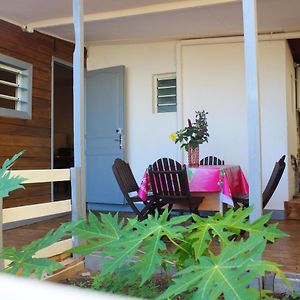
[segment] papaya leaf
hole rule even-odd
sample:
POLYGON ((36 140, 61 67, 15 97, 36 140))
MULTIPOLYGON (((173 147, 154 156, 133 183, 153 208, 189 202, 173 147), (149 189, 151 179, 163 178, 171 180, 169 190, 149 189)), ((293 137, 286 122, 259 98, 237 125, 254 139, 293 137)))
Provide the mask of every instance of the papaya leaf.
POLYGON ((19 176, 15 176, 11 177, 10 170, 9 170, 15 162, 24 152, 25 151, 22 151, 17 154, 16 154, 10 159, 6 159, 3 164, 1 169, 0 170, 0 198, 7 197, 11 191, 22 188, 23 190, 24 188, 25 187, 20 184, 26 179, 19 176))
POLYGON ((175 250, 167 255, 166 259, 177 262, 176 263, 176 268, 181 269, 179 268, 185 267, 190 264, 195 263, 195 258, 192 240, 189 239, 189 237, 186 237, 175 250))
POLYGON ((260 293, 261 300, 278 300, 278 298, 273 297, 273 291, 267 290, 261 290, 260 293))
POLYGON ((273 272, 277 274, 285 283, 287 287, 291 290, 292 290, 292 288, 291 284, 288 280, 284 273, 280 270, 279 265, 273 262, 267 261, 266 260, 262 261, 258 260, 260 261, 250 261, 248 265, 249 269, 250 270, 256 272, 257 275, 264 276, 265 272, 273 272))
POLYGON ((6 171, 12 167, 12 166, 16 161, 25 151, 22 151, 16 154, 10 159, 6 159, 4 162, 0 171, 0 177, 2 177, 2 176, 6 171))
POLYGON ((78 236, 82 240, 87 243, 76 247, 71 250, 71 252, 79 254, 87 255, 93 252, 102 250, 104 248, 115 241, 119 241, 121 236, 121 230, 126 231, 124 227, 124 222, 122 221, 118 224, 118 213, 113 216, 110 214, 100 214, 100 221, 97 216, 90 212, 88 218, 87 222, 83 219, 78 222, 74 228, 73 233, 78 236))
POLYGON ((249 222, 249 216, 254 208, 250 207, 245 209, 241 208, 235 211, 232 209, 228 210, 223 216, 218 213, 205 219, 196 215, 192 215, 194 222, 189 228, 190 232, 189 239, 191 240, 194 251, 195 257, 197 259, 209 249, 211 242, 217 238, 220 242, 221 248, 224 248, 235 235, 240 235, 242 231, 250 233, 252 235, 258 235, 263 234, 264 238, 269 241, 274 242, 275 239, 286 236, 287 235, 278 229, 277 228, 277 224, 268 224, 271 215, 269 214, 265 215, 252 223, 249 222))
POLYGON ((195 290, 194 295, 194 299, 208 299, 212 300, 217 299, 222 295, 229 300, 250 300, 259 298, 259 292, 248 287, 258 274, 264 274, 264 272, 276 269, 275 264, 259 260, 265 247, 266 241, 262 235, 251 237, 245 241, 233 242, 229 242, 223 249, 220 255, 216 256, 210 253, 210 256, 201 256, 199 259, 200 263, 186 268, 175 275, 176 277, 174 284, 169 287, 158 299, 167 299, 187 291, 191 291, 195 290))
POLYGON ((263 233, 265 238, 270 242, 274 242, 276 238, 280 238, 289 236, 287 234, 277 229, 278 223, 268 224, 269 221, 271 217, 271 213, 269 213, 256 220, 256 221, 251 224, 251 226, 248 230, 249 233, 254 234, 258 234, 263 233))
POLYGON ((212 237, 209 231, 210 227, 209 224, 203 224, 203 226, 199 227, 197 231, 190 235, 190 239, 195 241, 191 243, 194 250, 195 254, 194 254, 196 258, 200 257, 208 248, 209 242, 213 241, 212 240, 212 237))
POLYGON ((55 261, 50 260, 46 258, 36 258, 26 257, 26 260, 21 263, 22 259, 25 259, 25 257, 18 257, 17 252, 15 255, 10 258, 14 259, 14 261, 3 271, 11 274, 15 274, 20 273, 22 276, 27 277, 34 273, 36 278, 40 279, 44 273, 50 274, 54 271, 59 269, 63 267, 61 264, 55 261), (20 258, 17 261, 16 258, 20 258))
POLYGON ((44 271, 50 273, 62 267, 60 263, 55 262, 45 258, 35 258, 34 256, 38 251, 47 247, 61 240, 61 239, 72 231, 75 224, 70 222, 62 224, 56 231, 52 230, 47 233, 42 239, 35 240, 29 244, 23 246, 19 251, 14 248, 6 247, 0 250, 0 258, 10 260, 11 262, 8 266, 3 272, 14 274, 20 273, 24 276, 28 276, 35 271, 35 276, 40 279, 44 271))
POLYGON ((167 209, 160 217, 157 212, 154 217, 150 216, 145 220, 141 222, 134 222, 130 224, 134 226, 131 231, 126 231, 119 240, 114 241, 103 251, 103 255, 111 257, 104 264, 102 274, 103 276, 109 273, 113 273, 123 265, 132 261, 133 259, 136 260, 133 267, 134 273, 142 278, 141 285, 150 278, 161 265, 163 255, 160 253, 166 249, 165 243, 161 240, 164 236, 175 243, 177 239, 183 239, 183 233, 187 229, 183 226, 178 225, 189 219, 191 216, 185 216, 173 217, 170 221, 167 209), (137 255, 141 253, 143 255, 137 255))

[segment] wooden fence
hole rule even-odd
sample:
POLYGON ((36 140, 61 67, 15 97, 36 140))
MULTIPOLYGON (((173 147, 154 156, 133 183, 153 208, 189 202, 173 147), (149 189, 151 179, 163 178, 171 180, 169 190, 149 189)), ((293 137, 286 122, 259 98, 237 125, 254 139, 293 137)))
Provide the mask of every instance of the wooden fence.
MULTIPOLYGON (((31 205, 9 208, 3 209, 3 199, 0 198, 0 248, 3 248, 3 224, 14 222, 22 221, 65 213, 72 212, 72 220, 77 220, 79 216, 85 217, 85 203, 81 201, 80 180, 80 168, 73 168, 69 169, 34 170, 27 170, 11 171, 11 176, 15 176, 18 175, 26 179, 22 184, 44 183, 66 181, 71 181, 71 199, 46 203, 31 205)), ((74 239, 70 238, 56 243, 37 252, 35 257, 49 257, 58 255, 70 249, 75 242, 74 239)), ((10 262, 4 262, 0 260, 0 271, 10 262)))

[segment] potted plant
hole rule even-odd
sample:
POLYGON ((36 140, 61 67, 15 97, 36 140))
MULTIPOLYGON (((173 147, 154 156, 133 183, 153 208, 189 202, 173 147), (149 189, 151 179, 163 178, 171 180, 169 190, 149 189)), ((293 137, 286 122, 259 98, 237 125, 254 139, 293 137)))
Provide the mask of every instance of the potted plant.
POLYGON ((170 135, 171 140, 176 143, 180 143, 182 148, 184 148, 188 153, 188 165, 191 167, 195 167, 199 166, 199 145, 205 142, 208 142, 209 133, 208 132, 207 116, 208 112, 204 111, 196 111, 195 122, 192 123, 190 119, 188 119, 188 126, 175 132, 170 135))

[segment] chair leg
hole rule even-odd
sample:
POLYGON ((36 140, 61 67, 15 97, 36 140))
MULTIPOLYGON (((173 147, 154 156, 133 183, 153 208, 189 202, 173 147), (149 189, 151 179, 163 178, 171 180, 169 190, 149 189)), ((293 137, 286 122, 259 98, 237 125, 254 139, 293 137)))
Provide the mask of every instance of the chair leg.
POLYGON ((189 206, 190 212, 194 214, 199 215, 198 206, 198 204, 194 205, 193 206, 189 200, 189 206))
POLYGON ((171 216, 171 211, 173 207, 173 204, 169 204, 167 209, 169 214, 168 216, 168 220, 170 220, 171 216))
POLYGON ((195 208, 195 209, 192 210, 192 214, 193 213, 199 216, 200 214, 199 215, 199 210, 195 208))
POLYGON ((222 211, 224 215, 229 209, 229 207, 227 203, 222 203, 222 211))

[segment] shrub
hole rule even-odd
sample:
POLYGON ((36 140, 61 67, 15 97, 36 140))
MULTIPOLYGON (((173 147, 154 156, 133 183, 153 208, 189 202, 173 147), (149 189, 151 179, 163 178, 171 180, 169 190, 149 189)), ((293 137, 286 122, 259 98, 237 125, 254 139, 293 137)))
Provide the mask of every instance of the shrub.
MULTIPOLYGON (((218 299, 222 296, 226 299, 260 299, 261 292, 248 286, 257 276, 262 276, 267 272, 276 272, 289 284, 277 264, 260 259, 268 241, 273 243, 276 238, 286 236, 283 232, 277 229, 277 224, 268 225, 270 214, 263 216, 252 224, 247 220, 253 208, 241 209, 236 211, 230 210, 223 216, 218 213, 214 217, 203 218, 193 215, 174 217, 169 220, 168 213, 164 212, 161 216, 157 215, 141 222, 136 219, 128 219, 127 225, 123 220, 118 223, 118 215, 100 214, 100 220, 91 212, 87 221, 81 220, 75 227, 73 232, 86 243, 73 249, 74 253, 86 255, 98 250, 104 262, 101 273, 95 280, 100 281, 109 276, 122 273, 126 266, 127 276, 122 276, 124 286, 130 284, 125 281, 139 282, 141 287, 152 278, 162 265, 167 272, 173 273, 173 283, 156 299, 170 299, 184 294, 184 299, 218 299), (249 238, 240 237, 241 232, 250 234, 249 238), (189 219, 194 220, 190 225, 186 223, 189 219), (220 247, 214 247, 217 243, 220 247)), ((266 292, 263 297, 267 297, 266 292)))

